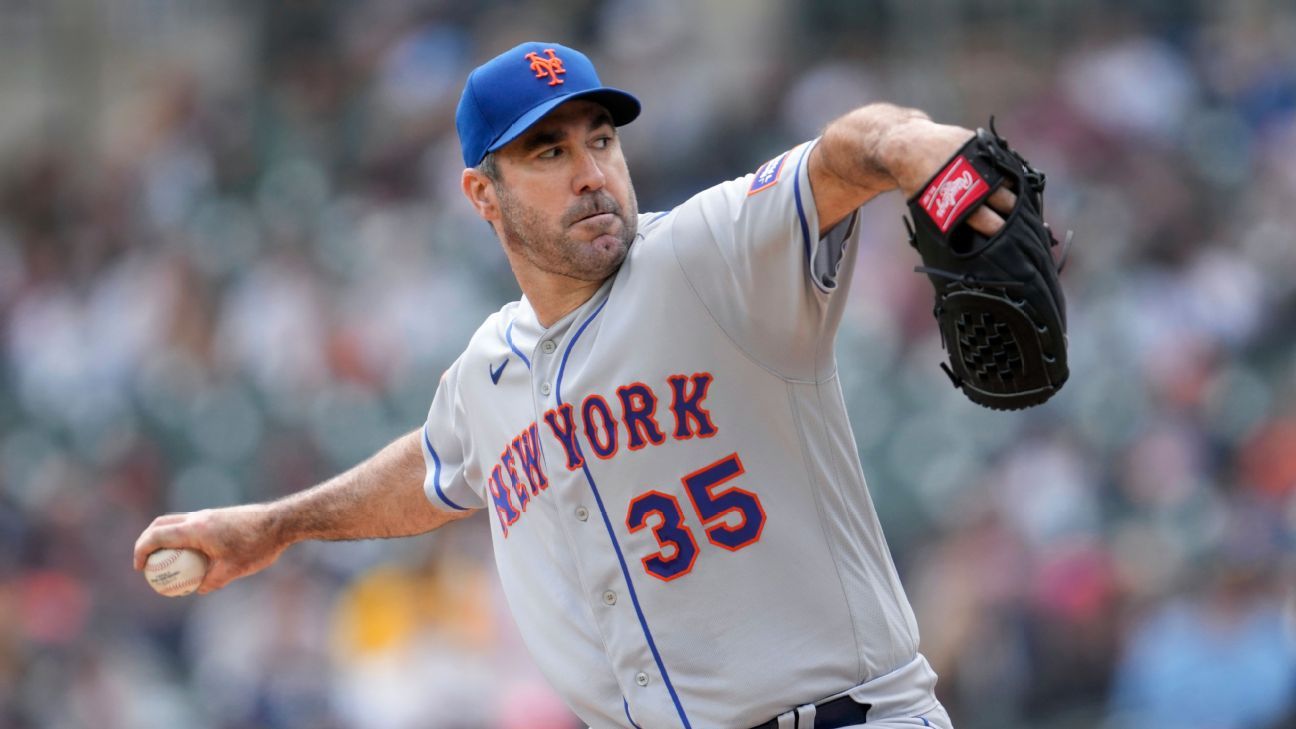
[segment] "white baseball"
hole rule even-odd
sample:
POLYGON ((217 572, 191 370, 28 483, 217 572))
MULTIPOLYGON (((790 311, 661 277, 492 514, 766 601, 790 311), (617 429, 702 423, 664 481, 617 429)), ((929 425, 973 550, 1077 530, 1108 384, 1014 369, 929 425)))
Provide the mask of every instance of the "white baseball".
POLYGON ((172 597, 188 595, 195 591, 205 575, 208 567, 208 559, 202 552, 187 549, 162 549, 154 552, 147 558, 144 573, 151 587, 160 594, 172 597))

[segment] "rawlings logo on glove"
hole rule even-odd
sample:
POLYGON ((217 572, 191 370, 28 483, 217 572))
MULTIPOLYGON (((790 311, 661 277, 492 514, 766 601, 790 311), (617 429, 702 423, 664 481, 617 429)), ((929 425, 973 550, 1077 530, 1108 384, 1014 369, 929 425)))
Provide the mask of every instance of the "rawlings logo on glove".
POLYGON ((991 192, 984 179, 977 175, 969 163, 963 157, 956 157, 945 169, 935 177, 921 198, 920 206, 931 216, 942 232, 947 232, 953 221, 991 192))
POLYGON ((995 132, 992 119, 990 132, 982 129, 908 201, 910 241, 924 262, 914 270, 927 274, 936 291, 934 312, 950 361, 941 365, 955 386, 976 403, 998 410, 1020 409, 1043 403, 1061 388, 1068 378, 1065 303, 1058 279, 1063 264, 1055 262, 1051 251, 1058 243, 1043 220, 1044 174, 1034 169, 995 132), (1016 193, 1017 201, 998 233, 987 238, 964 223, 967 217, 996 190, 1006 183, 1016 193))

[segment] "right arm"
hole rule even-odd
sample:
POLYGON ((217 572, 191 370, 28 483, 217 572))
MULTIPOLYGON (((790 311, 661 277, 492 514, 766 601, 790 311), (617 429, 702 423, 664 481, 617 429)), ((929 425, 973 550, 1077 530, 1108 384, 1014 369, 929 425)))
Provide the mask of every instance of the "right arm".
POLYGON ((333 478, 307 490, 264 504, 255 504, 160 516, 139 536, 134 548, 134 568, 141 571, 150 552, 165 548, 191 548, 205 553, 210 561, 209 570, 198 591, 204 594, 222 587, 235 579, 253 574, 271 565, 291 545, 304 540, 347 540, 411 536, 424 533, 473 513, 440 511, 429 502, 423 489, 425 472, 419 429, 395 440, 369 459, 333 478))

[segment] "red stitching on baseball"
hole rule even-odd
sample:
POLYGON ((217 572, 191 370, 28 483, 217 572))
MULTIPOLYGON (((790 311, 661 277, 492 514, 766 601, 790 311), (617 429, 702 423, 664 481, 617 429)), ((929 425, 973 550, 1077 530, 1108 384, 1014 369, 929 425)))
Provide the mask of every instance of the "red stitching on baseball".
POLYGON ((166 568, 175 563, 182 555, 182 551, 177 549, 171 549, 169 555, 160 562, 146 567, 146 572, 155 572, 166 568))
POLYGON ((162 585, 167 594, 185 589, 191 586, 195 587, 202 582, 202 577, 192 578, 185 581, 173 584, 162 585))

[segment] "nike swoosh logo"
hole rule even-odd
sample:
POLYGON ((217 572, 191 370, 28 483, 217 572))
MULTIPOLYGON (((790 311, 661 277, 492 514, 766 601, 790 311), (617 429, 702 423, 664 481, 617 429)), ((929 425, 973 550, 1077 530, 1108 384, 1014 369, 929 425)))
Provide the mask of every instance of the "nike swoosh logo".
POLYGON ((507 358, 499 365, 498 369, 491 367, 488 362, 488 367, 493 384, 497 385, 501 376, 503 371, 509 362, 509 358, 507 358))

